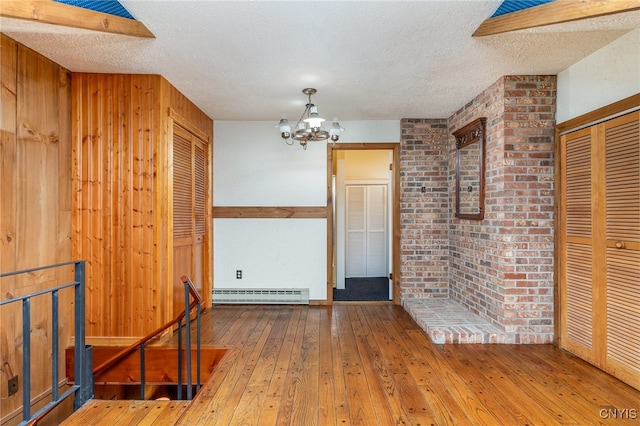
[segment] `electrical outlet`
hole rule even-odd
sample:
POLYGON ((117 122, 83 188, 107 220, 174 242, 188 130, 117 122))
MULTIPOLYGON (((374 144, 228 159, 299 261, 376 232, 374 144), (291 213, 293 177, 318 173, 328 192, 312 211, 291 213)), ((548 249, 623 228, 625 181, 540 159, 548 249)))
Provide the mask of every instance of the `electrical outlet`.
POLYGON ((12 396, 18 392, 18 375, 14 376, 8 380, 8 396, 12 396))
POLYGON ((242 279, 242 270, 236 270, 236 279, 242 279))

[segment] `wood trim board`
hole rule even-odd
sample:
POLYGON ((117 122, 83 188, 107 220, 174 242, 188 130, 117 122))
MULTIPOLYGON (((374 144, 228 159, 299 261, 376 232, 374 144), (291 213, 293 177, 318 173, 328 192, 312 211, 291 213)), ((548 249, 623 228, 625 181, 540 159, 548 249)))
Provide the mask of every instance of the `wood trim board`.
POLYGON ((3 0, 0 9, 0 16, 5 17, 49 24, 109 33, 145 38, 156 38, 142 22, 113 15, 51 1, 21 1, 3 0))
POLYGON ((487 19, 483 22, 473 34, 473 38, 532 28, 580 20, 636 10, 640 9, 640 0, 583 0, 579 1, 573 0, 557 0, 553 2, 487 19))
POLYGON ((290 219, 300 219, 327 218, 327 208, 324 206, 301 206, 297 207, 289 206, 268 207, 264 206, 214 206, 212 209, 212 217, 215 219, 219 218, 234 219, 242 219, 259 218, 263 219, 272 218, 281 219, 285 218, 290 219))

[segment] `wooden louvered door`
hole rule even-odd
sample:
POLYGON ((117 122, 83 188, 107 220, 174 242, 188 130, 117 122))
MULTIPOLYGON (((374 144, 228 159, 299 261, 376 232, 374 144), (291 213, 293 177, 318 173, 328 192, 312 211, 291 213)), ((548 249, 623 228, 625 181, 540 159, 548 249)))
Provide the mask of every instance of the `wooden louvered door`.
POLYGON ((607 371, 640 390, 640 132, 638 124, 640 113, 635 112, 606 122, 562 136, 560 149, 561 161, 559 252, 560 318, 561 343, 562 347, 607 371))
POLYGON ((593 264, 595 260, 593 251, 592 188, 592 144, 591 129, 585 129, 563 137, 561 147, 561 157, 562 161, 561 172, 563 177, 564 193, 563 213, 560 226, 561 233, 560 258, 561 301, 562 343, 566 349, 591 362, 596 359, 592 342, 594 329, 593 312, 593 264))
POLYGON ((180 313, 184 307, 184 290, 180 283, 180 277, 185 274, 190 276, 197 289, 202 293, 204 281, 205 243, 207 236, 206 232, 207 178, 207 145, 196 136, 179 126, 174 124, 173 133, 173 271, 174 295, 174 313, 180 313))
POLYGON ((601 257, 606 259, 606 326, 607 332, 605 369, 640 390, 640 136, 639 121, 640 113, 636 112, 605 123, 599 131, 604 134, 606 174, 606 226, 606 254, 601 257))

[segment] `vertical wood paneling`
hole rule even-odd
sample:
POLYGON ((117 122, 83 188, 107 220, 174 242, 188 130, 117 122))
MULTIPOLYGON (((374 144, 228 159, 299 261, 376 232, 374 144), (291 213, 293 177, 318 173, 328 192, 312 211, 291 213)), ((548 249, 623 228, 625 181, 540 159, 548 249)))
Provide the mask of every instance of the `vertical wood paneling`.
MULTIPOLYGON (((0 33, 0 101, 3 105, 0 109, 0 181, 0 271, 16 271, 17 255, 16 223, 18 219, 16 213, 18 182, 17 184, 16 151, 17 71, 17 42, 0 33)), ((0 358, 3 370, 9 374, 18 374, 18 369, 17 361, 19 356, 13 345, 19 331, 20 319, 20 311, 17 306, 11 306, 0 309, 0 358)), ((8 398, 6 386, 0 386, 0 418, 21 405, 21 396, 17 394, 8 398)), ((6 294, 15 294, 16 286, 16 278, 11 277, 0 280, 0 287, 2 291, 0 297, 4 299, 6 294)))
POLYGON ((153 86, 160 78, 156 76, 74 74, 74 88, 79 100, 75 110, 80 134, 76 136, 82 146, 77 164, 82 191, 78 200, 81 227, 75 234, 80 256, 91 259, 88 269, 88 336, 137 336, 148 332, 163 321, 154 313, 155 273, 154 262, 155 248, 153 181, 155 175, 153 170, 155 137, 152 122, 157 119, 160 111, 153 86))
MULTIPOLYGON (((0 160, 0 271, 5 272, 66 261, 71 258, 70 231, 70 116, 70 76, 67 70, 4 35, 0 35, 1 41, 1 73, 0 160)), ((51 329, 52 325, 50 297, 36 297, 31 304, 31 336, 22 336, 20 304, 0 308, 0 357, 4 380, 11 375, 23 378, 22 343, 26 338, 31 341, 32 363, 31 397, 45 394, 51 387, 51 329)), ((69 268, 35 273, 19 278, 0 279, 1 299, 9 298, 49 288, 71 279, 69 268)), ((70 344, 71 322, 68 307, 71 303, 71 292, 61 292, 59 301, 61 306, 59 320, 62 363, 64 346, 70 344)), ((22 385, 17 394, 8 398, 6 384, 0 387, 0 423, 19 414, 22 400, 22 385)))
MULTIPOLYGON (((170 153, 169 111, 171 99, 183 99, 173 93, 168 84, 162 77, 153 75, 119 75, 78 73, 73 75, 75 143, 74 165, 79 192, 76 198, 78 216, 75 220, 74 239, 79 256, 91 259, 88 272, 89 286, 87 335, 95 337, 138 337, 154 330, 172 317, 174 301, 173 281, 168 278, 173 272, 173 253, 169 248, 169 234, 172 230, 168 193, 172 187, 168 176, 170 153)), ((184 99, 180 101, 182 110, 191 113, 196 108, 184 99)), ((208 126, 201 130, 209 135, 213 123, 208 118, 208 126)), ((197 121, 202 122, 201 113, 195 115, 197 121)))

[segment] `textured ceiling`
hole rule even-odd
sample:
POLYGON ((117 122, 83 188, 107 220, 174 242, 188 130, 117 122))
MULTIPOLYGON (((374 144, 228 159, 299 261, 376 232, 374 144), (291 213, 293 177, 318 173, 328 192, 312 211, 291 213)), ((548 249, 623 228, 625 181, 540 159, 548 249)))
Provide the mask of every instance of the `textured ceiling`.
POLYGON ((1 31, 73 71, 161 74, 215 120, 278 120, 284 112, 292 119, 297 119, 306 101, 301 89, 314 86, 319 92, 313 99, 323 116, 351 120, 448 117, 504 74, 555 74, 640 25, 640 13, 631 12, 577 22, 479 38, 470 36, 500 6, 501 0, 448 1, 150 1, 121 0, 122 5, 155 35, 156 39, 141 39, 3 18, 0 22, 1 31))

